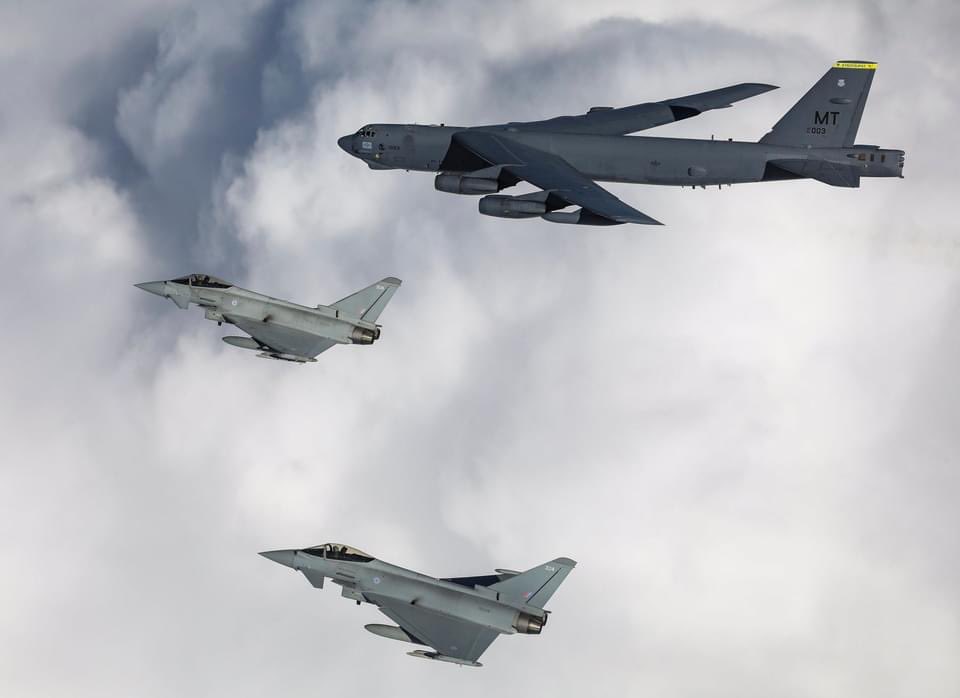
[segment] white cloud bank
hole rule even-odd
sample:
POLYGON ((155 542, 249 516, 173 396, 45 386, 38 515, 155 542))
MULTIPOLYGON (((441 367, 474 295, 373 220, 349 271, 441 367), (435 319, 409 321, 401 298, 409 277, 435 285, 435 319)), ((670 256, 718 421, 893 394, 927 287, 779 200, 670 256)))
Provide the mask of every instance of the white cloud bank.
POLYGON ((957 99, 952 5, 911 12, 896 4, 738 3, 737 10, 691 3, 632 3, 530 3, 462 7, 436 3, 205 4, 191 7, 5 10, 2 86, 13 98, 0 106, 3 292, 7 319, 2 355, 0 526, 7 542, 0 581, 0 692, 4 695, 247 695, 363 691, 395 695, 584 694, 954 697, 960 689, 960 543, 958 539, 958 239, 952 193, 957 99), (780 91, 660 131, 664 134, 756 138, 838 57, 881 61, 859 140, 907 149, 906 180, 868 181, 856 192, 800 181, 695 192, 617 185, 619 195, 668 224, 665 228, 584 229, 479 218, 473 199, 438 194, 427 176, 371 172, 338 150, 334 138, 371 121, 482 122, 576 112, 596 103, 626 104, 744 81, 781 83, 780 91), (543 636, 501 638, 476 672, 409 660, 397 646, 362 631, 378 614, 316 590, 255 552, 328 540, 349 542, 392 561, 436 574, 480 573, 569 554, 581 563, 550 605, 556 613, 543 636), (262 361, 219 343, 214 326, 131 288, 133 282, 202 270, 302 302, 328 302, 384 274, 406 280, 384 317, 384 338, 372 348, 338 348, 307 368, 262 361))

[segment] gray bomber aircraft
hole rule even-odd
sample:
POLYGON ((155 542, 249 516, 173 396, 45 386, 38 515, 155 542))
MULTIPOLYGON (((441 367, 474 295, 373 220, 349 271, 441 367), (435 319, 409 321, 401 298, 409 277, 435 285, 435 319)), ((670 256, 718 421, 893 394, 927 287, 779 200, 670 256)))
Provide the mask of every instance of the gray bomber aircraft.
POLYGON ((602 181, 695 187, 809 178, 838 187, 859 187, 860 177, 902 177, 905 152, 854 143, 877 63, 862 61, 839 61, 757 142, 745 142, 626 136, 632 133, 684 119, 775 89, 774 85, 745 83, 697 94, 619 108, 594 107, 582 115, 473 127, 384 124, 371 124, 337 140, 341 148, 376 170, 394 169, 436 172, 435 189, 445 192, 480 196, 479 213, 504 218, 539 218, 556 223, 606 225, 626 223, 659 224, 655 219, 629 206, 596 183, 602 181), (496 193, 523 180, 540 190, 515 197, 496 193), (580 206, 574 211, 561 211, 568 206, 580 206))
POLYGON ((187 309, 190 303, 204 307, 205 319, 234 325, 251 336, 225 336, 222 341, 237 347, 259 351, 259 357, 302 363, 316 361, 315 356, 338 344, 371 344, 380 337, 381 329, 377 319, 402 282, 394 277, 385 278, 328 306, 309 307, 274 298, 241 288, 207 274, 192 274, 174 280, 139 283, 137 287, 159 296, 170 298, 180 309, 187 309))
POLYGON ((259 553, 264 557, 302 573, 315 588, 322 588, 326 578, 341 586, 343 596, 361 603, 371 603, 398 625, 368 624, 364 627, 373 634, 430 648, 410 651, 411 656, 469 666, 482 666, 477 660, 500 634, 539 634, 547 622, 549 612, 543 607, 577 563, 569 558, 558 558, 523 573, 499 568, 495 574, 469 577, 435 578, 387 563, 349 546, 330 543, 303 549, 278 550, 259 553))

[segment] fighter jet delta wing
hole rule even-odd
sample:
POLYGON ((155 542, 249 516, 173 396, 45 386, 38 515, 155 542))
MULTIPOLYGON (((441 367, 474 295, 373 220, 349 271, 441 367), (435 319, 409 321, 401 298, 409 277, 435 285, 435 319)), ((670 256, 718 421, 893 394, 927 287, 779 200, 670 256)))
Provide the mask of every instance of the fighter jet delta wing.
POLYGON ((661 225, 659 221, 631 207, 581 173, 559 156, 520 143, 498 133, 479 130, 458 132, 452 137, 455 142, 489 163, 518 178, 541 188, 542 192, 516 197, 491 195, 481 200, 481 207, 499 207, 498 212, 480 211, 509 218, 515 208, 517 217, 526 217, 531 214, 523 207, 537 208, 535 214, 551 222, 596 225, 615 225, 625 223, 661 225), (552 210, 578 204, 582 208, 573 212, 561 212, 552 210))
POLYGON ((778 88, 773 85, 754 83, 742 83, 732 86, 652 103, 645 103, 620 108, 604 107, 592 107, 587 114, 571 116, 561 116, 545 120, 529 122, 510 122, 507 127, 521 131, 545 131, 561 133, 601 135, 625 135, 688 118, 710 110, 730 107, 734 103, 778 88))
POLYGON ((259 344, 262 351, 272 357, 281 357, 287 360, 297 362, 314 362, 315 356, 336 345, 338 342, 306 332, 273 324, 268 321, 260 321, 224 314, 225 319, 249 335, 259 344))
POLYGON ((434 648, 436 652, 418 650, 408 653, 412 656, 434 659, 472 666, 481 666, 477 660, 499 635, 497 631, 459 619, 450 618, 399 600, 366 593, 365 597, 378 606, 380 611, 400 626, 410 637, 411 641, 434 648))

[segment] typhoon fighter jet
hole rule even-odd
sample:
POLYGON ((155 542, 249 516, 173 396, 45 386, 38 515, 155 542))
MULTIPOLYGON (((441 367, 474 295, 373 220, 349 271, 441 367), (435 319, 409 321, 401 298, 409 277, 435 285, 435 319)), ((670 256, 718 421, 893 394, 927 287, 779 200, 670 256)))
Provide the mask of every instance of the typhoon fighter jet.
POLYGON ((861 177, 902 177, 905 152, 854 143, 877 63, 862 61, 839 61, 757 142, 744 142, 627 136, 635 132, 689 118, 777 88, 770 84, 744 83, 706 92, 619 108, 596 106, 583 115, 473 127, 371 124, 337 140, 340 147, 375 170, 395 169, 436 172, 435 189, 455 194, 480 195, 480 214, 514 219, 539 217, 550 222, 587 225, 660 224, 657 220, 630 206, 596 183, 601 181, 696 187, 807 178, 840 187, 859 187, 861 177), (525 180, 539 191, 512 197, 496 193, 525 180))
POLYGON ((260 357, 299 363, 314 362, 317 355, 337 344, 371 344, 380 337, 382 327, 375 322, 402 282, 394 277, 385 278, 328 306, 309 307, 259 294, 206 274, 192 274, 178 279, 140 283, 136 287, 159 296, 170 298, 180 309, 186 309, 191 302, 204 308, 206 319, 234 325, 251 336, 225 336, 222 341, 237 347, 258 351, 260 357))
POLYGON ((303 549, 278 550, 259 553, 264 557, 302 573, 314 588, 322 588, 327 578, 342 587, 342 596, 360 603, 372 603, 396 625, 366 624, 365 629, 376 635, 425 647, 407 653, 415 657, 477 667, 482 666, 477 660, 500 634, 540 634, 549 619, 544 606, 576 564, 572 559, 561 557, 524 572, 498 569, 495 574, 467 577, 435 578, 386 563, 349 546, 330 543, 303 549))

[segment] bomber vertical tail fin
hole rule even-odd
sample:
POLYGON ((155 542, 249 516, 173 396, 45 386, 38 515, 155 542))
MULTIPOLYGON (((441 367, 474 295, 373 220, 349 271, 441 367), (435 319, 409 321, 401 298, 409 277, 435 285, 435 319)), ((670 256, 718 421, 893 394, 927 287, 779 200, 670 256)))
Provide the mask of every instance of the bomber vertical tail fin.
POLYGON ((816 147, 848 147, 853 145, 877 64, 873 62, 855 61, 838 61, 774 126, 759 142, 767 144, 816 147))
POLYGON ((558 558, 492 585, 489 588, 498 592, 503 601, 523 604, 543 608, 569 573, 577 565, 574 560, 567 558, 558 558))
POLYGON ((401 280, 394 277, 387 277, 332 304, 334 308, 338 309, 341 313, 349 317, 375 323, 385 307, 401 284, 401 280))

